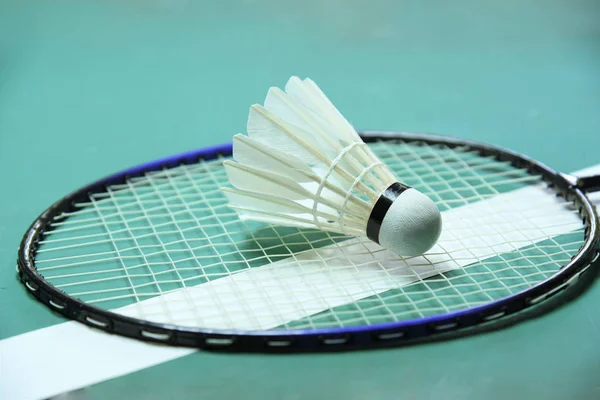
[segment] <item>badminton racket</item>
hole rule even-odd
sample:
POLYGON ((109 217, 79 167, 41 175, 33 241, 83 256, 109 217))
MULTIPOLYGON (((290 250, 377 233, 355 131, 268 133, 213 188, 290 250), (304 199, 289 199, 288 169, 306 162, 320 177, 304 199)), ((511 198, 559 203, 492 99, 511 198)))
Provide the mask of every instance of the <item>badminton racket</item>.
POLYGON ((291 228, 243 220, 231 209, 221 188, 228 185, 223 161, 231 158, 231 145, 206 148, 147 163, 99 180, 60 199, 41 214, 26 231, 19 248, 17 270, 25 289, 52 311, 105 332, 151 342, 224 351, 290 352, 344 350, 408 344, 457 336, 503 327, 550 310, 580 293, 592 280, 598 265, 600 229, 597 212, 586 194, 600 189, 600 176, 572 178, 524 155, 488 144, 429 134, 371 131, 361 133, 361 137, 384 163, 407 184, 430 197, 441 210, 444 228, 437 244, 423 256, 400 257, 369 240, 311 229, 291 228))

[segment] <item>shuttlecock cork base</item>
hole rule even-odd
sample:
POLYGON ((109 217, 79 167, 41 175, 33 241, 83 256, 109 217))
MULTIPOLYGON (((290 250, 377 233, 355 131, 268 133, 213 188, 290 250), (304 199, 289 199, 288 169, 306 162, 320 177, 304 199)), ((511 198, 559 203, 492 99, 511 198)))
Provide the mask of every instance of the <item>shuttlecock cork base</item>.
POLYGON ((406 256, 414 256, 423 254, 431 248, 437 241, 441 233, 442 223, 441 215, 436 205, 426 196, 414 189, 401 183, 396 182, 386 189, 374 206, 367 223, 366 234, 369 239, 398 254, 406 256))
POLYGON ((236 134, 233 138, 233 160, 224 161, 226 173, 233 188, 223 188, 231 208, 235 209, 242 220, 254 220, 278 225, 311 228, 359 237, 364 236, 401 256, 413 256, 425 253, 437 242, 441 232, 441 214, 433 201, 417 190, 401 183, 364 142, 355 130, 312 80, 291 77, 283 90, 274 87, 269 89, 264 106, 256 104, 250 108, 247 126, 248 135, 236 134))

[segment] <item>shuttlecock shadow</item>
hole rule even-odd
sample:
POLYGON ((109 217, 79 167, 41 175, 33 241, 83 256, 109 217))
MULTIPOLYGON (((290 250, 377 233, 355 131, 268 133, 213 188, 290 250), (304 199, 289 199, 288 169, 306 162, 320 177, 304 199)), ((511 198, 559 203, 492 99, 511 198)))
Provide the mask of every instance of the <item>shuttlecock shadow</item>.
POLYGON ((305 229, 292 227, 274 226, 265 226, 252 230, 248 230, 245 240, 238 246, 244 254, 262 255, 262 257, 256 257, 247 260, 251 267, 256 267, 282 260, 307 251, 313 250, 338 243, 342 241, 350 239, 350 237, 340 234, 324 232, 313 229, 305 229))

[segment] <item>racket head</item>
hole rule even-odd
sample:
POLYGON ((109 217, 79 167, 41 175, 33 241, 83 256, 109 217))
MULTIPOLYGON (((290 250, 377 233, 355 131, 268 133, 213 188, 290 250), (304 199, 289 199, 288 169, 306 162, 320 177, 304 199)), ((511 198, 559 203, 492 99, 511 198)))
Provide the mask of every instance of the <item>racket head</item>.
MULTIPOLYGON (((94 204, 96 214, 101 215, 98 202, 113 198, 112 214, 121 214, 114 196, 125 192, 124 205, 138 204, 147 222, 141 229, 146 236, 151 229, 155 238, 162 236, 154 224, 149 205, 141 205, 142 191, 134 195, 136 182, 143 182, 141 186, 146 188, 148 176, 153 176, 155 191, 157 183, 166 184, 177 175, 174 171, 182 168, 187 175, 183 182, 192 185, 195 178, 185 169, 199 167, 201 177, 204 168, 217 173, 221 178, 212 177, 211 196, 202 196, 203 186, 195 188, 197 199, 182 200, 178 187, 170 188, 179 198, 175 210, 187 207, 187 212, 193 215, 189 205, 193 203, 206 210, 208 207, 218 218, 227 214, 226 223, 238 224, 233 211, 227 210, 225 197, 217 189, 226 184, 220 161, 231 156, 231 144, 184 153, 138 166, 97 181, 62 198, 46 210, 31 224, 19 246, 17 270, 26 289, 49 308, 67 317, 111 333, 148 341, 222 351, 298 352, 299 351, 346 350, 413 343, 461 335, 508 325, 531 313, 539 313, 559 303, 550 301, 578 293, 591 281, 593 273, 583 273, 594 269, 598 265, 598 244, 600 235, 597 211, 582 189, 566 176, 529 157, 491 145, 442 136, 389 131, 369 131, 360 133, 364 139, 384 161, 402 159, 401 172, 417 161, 417 167, 456 163, 461 167, 450 171, 451 178, 458 176, 465 187, 448 191, 449 197, 439 196, 436 199, 443 211, 454 210, 456 205, 468 205, 473 198, 469 191, 469 173, 474 168, 484 175, 472 177, 479 182, 513 175, 511 184, 522 183, 523 187, 544 183, 547 190, 560 199, 564 206, 573 209, 568 213, 576 215, 581 225, 575 231, 578 236, 560 256, 569 256, 567 261, 550 260, 551 271, 539 276, 521 288, 508 290, 508 294, 492 297, 489 301, 469 302, 453 309, 446 304, 428 314, 423 311, 409 315, 405 312, 388 311, 393 321, 367 317, 365 311, 386 307, 386 300, 378 299, 380 304, 361 307, 371 301, 369 296, 360 298, 349 306, 355 310, 341 310, 337 316, 335 310, 348 304, 338 300, 337 306, 323 311, 321 306, 319 315, 325 314, 324 321, 335 321, 319 324, 313 315, 305 315, 297 320, 266 328, 246 324, 248 327, 235 327, 235 321, 229 326, 222 322, 204 326, 201 323, 182 324, 168 318, 169 311, 162 318, 143 318, 130 311, 122 312, 121 309, 177 292, 177 290, 211 282, 205 266, 178 270, 178 283, 160 289, 160 283, 170 283, 158 279, 158 293, 136 293, 144 284, 130 282, 134 294, 112 300, 101 299, 107 292, 93 290, 103 278, 97 278, 99 270, 80 274, 84 276, 94 274, 95 279, 79 282, 77 266, 69 266, 64 260, 73 260, 73 255, 60 246, 52 248, 54 236, 64 241, 74 239, 68 235, 59 237, 79 217, 84 221, 76 222, 75 229, 93 229, 81 237, 97 240, 130 242, 132 237, 135 243, 129 247, 146 248, 128 225, 124 231, 131 236, 129 239, 114 236, 123 233, 123 229, 111 233, 107 214, 87 221, 84 214, 94 204), (462 158, 445 159, 444 152, 473 155, 474 160, 488 160, 489 164, 469 166, 471 161, 462 158), (364 321, 341 322, 339 315, 362 312, 364 321), (86 225, 104 221, 104 233, 86 225), (211 208, 215 199, 221 207, 218 212, 211 208), (59 250, 63 257, 45 256, 59 250), (87 284, 88 290, 75 290, 78 285, 87 284), (403 148, 411 148, 409 153, 401 153, 403 148), (70 273, 54 274, 62 269, 70 273), (197 275, 207 275, 200 282, 197 275), (182 276, 184 270, 192 274, 182 276)), ((271 262, 271 266, 285 259, 294 261, 305 252, 318 251, 332 245, 336 251, 354 239, 321 232, 307 232, 301 229, 245 225, 234 232, 238 235, 248 234, 255 247, 239 250, 238 255, 263 253, 262 264, 252 265, 255 256, 242 255, 245 266, 238 270, 228 268, 227 253, 215 255, 224 269, 217 276, 223 278, 235 277, 237 273, 265 268, 265 259, 271 262), (287 243, 285 234, 276 233, 274 237, 282 242, 275 245, 263 242, 253 232, 272 229, 287 232, 292 242, 287 243), (286 251, 283 254, 267 254, 273 248, 286 251)), ((450 290, 457 290, 456 297, 463 297, 454 278, 435 279, 458 270, 426 271, 413 284, 428 286, 428 282, 450 284, 450 290)), ((444 192, 443 174, 434 173, 434 182, 417 178, 409 183, 433 197, 444 192)), ((345 255, 364 252, 370 256, 383 250, 365 246, 364 240, 342 252, 345 255)), ((208 238, 201 250, 205 251, 212 245, 210 235, 203 231, 204 214, 184 229, 198 229, 208 238)), ((169 272, 153 270, 143 250, 139 252, 147 265, 135 268, 149 268, 156 284, 156 274, 169 272)), ((182 311, 201 315, 209 310, 189 305, 182 311)), ((372 294, 378 296, 399 289, 395 287, 376 288, 372 294)), ((182 236, 187 249, 177 249, 195 254, 189 236, 182 236)), ((434 299, 443 297, 444 289, 427 289, 434 299)), ((115 260, 85 259, 83 263, 100 264, 115 260)), ((517 250, 521 258, 516 260, 531 263, 520 247, 517 250)), ((405 262, 382 256, 386 265, 405 262)), ((402 293, 394 296, 410 297, 406 291, 413 283, 401 287, 402 293)), ((433 256, 424 258, 430 267, 436 264, 433 256)), ((172 208, 169 216, 181 231, 183 225, 173 218, 172 208)), ((125 257, 117 245, 112 252, 119 253, 117 259, 125 257)), ((480 262, 481 255, 474 255, 470 265, 480 262)), ((500 194, 493 184, 490 198, 500 194)), ((227 244, 237 249, 236 240, 230 238, 227 244)), ((67 242, 76 249, 82 242, 67 242)), ((488 276, 495 276, 495 272, 486 267, 488 276)), ((395 306, 399 301, 391 300, 387 306, 395 306)), ((120 261, 126 272, 131 266, 120 261)), ((126 216, 120 223, 131 225, 126 216)), ((160 196, 153 201, 166 203, 160 196)), ((271 291, 277 283, 268 282, 271 291)), ((477 193, 477 200, 488 198, 477 193)), ((233 257, 231 266, 240 260, 233 257)), ((174 270, 178 261, 171 260, 174 270)), ((375 261, 381 268, 381 257, 375 261)), ((557 254, 544 254, 547 259, 557 254)), ((411 270, 423 265, 413 264, 411 270)), ((291 283, 301 285, 302 279, 291 283)), ((159 243, 167 253, 165 243, 159 243)), ((275 276, 278 270, 270 267, 275 276)), ((100 254, 111 253, 104 249, 100 254)), ((243 309, 244 301, 238 302, 243 309)))

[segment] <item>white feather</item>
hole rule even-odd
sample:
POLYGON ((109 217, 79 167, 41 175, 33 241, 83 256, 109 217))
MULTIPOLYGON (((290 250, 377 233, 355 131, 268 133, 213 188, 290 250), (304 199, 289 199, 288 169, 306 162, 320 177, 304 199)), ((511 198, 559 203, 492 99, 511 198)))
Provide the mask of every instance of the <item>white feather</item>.
POLYGON ((321 116, 324 120, 328 122, 336 136, 348 142, 357 141, 362 141, 353 127, 343 116, 314 82, 308 78, 303 81, 296 77, 291 77, 286 85, 285 90, 288 93, 297 101, 321 116))
POLYGON ((241 220, 256 221, 279 226, 283 226, 305 228, 316 228, 312 217, 300 217, 293 215, 272 215, 267 212, 261 212, 242 210, 237 207, 231 207, 237 211, 241 220))
POLYGON ((250 108, 247 125, 248 136, 236 134, 233 139, 233 161, 224 161, 225 169, 229 180, 233 187, 223 189, 232 208, 236 210, 242 220, 252 220, 284 226, 309 227, 357 236, 365 235, 366 226, 373 206, 383 191, 397 180, 392 173, 376 156, 362 140, 356 131, 312 80, 291 77, 283 90, 270 87, 263 106, 256 104, 250 108))
MULTIPOLYGON (((283 120, 302 129, 320 138, 319 149, 333 159, 337 155, 341 153, 343 149, 354 143, 362 144, 352 151, 352 157, 345 157, 337 164, 351 175, 355 176, 363 171, 365 166, 377 158, 368 147, 364 145, 362 140, 355 130, 334 106, 313 81, 309 79, 302 81, 296 77, 291 77, 286 86, 287 94, 277 88, 270 89, 265 100, 265 107, 283 120)), ((393 175, 385 168, 381 168, 378 172, 384 176, 386 181, 393 180, 393 175)), ((376 186, 380 183, 375 181, 372 176, 367 176, 366 179, 371 185, 376 186)), ((345 180, 348 185, 354 182, 345 180)))
POLYGON ((240 163, 269 171, 279 171, 292 179, 303 182, 315 180, 315 173, 309 167, 296 157, 285 153, 273 147, 270 147, 247 136, 238 134, 233 137, 233 158, 240 163))
MULTIPOLYGON (((311 134, 307 141, 317 148, 331 160, 335 158, 349 143, 337 137, 335 129, 320 115, 296 101, 278 88, 271 88, 269 91, 265 100, 265 108, 289 124, 299 128, 305 134, 311 134)), ((345 158, 340 161, 339 166, 352 173, 357 166, 352 164, 348 158, 345 158)))
MULTIPOLYGON (((315 182, 299 183, 282 174, 258 169, 250 166, 227 160, 224 164, 226 173, 231 184, 239 190, 238 195, 246 195, 246 200, 250 200, 246 194, 251 193, 257 194, 251 202, 254 208, 270 209, 272 199, 288 199, 297 201, 300 206, 322 212, 331 212, 342 207, 345 201, 345 193, 329 183, 319 193, 318 188, 322 184, 315 182), (263 201, 263 205, 257 206, 259 199, 263 201)), ((360 218, 364 213, 364 208, 370 205, 362 201, 353 198, 348 200, 346 207, 349 218, 360 218)), ((236 192, 229 189, 229 193, 236 192)))
POLYGON ((265 100, 264 107, 271 112, 290 124, 298 127, 316 137, 315 139, 319 141, 322 149, 331 146, 331 143, 335 143, 336 147, 340 146, 339 140, 333 141, 331 137, 331 128, 326 120, 320 115, 291 98, 289 95, 278 88, 271 88, 268 92, 267 96, 265 100))
MULTIPOLYGON (((297 158, 315 171, 331 171, 327 180, 336 184, 346 190, 355 185, 373 198, 379 193, 371 193, 362 181, 355 184, 356 176, 364 169, 358 161, 352 161, 347 155, 342 162, 331 163, 336 155, 341 153, 341 149, 335 148, 319 142, 319 138, 314 131, 307 131, 289 123, 260 105, 252 105, 248 122, 248 137, 255 139, 261 143, 297 158)), ((359 150, 355 149, 354 154, 359 150)), ((328 137, 327 134, 321 136, 328 137)))
POLYGON ((266 109, 259 105, 253 105, 250 110, 247 129, 248 131, 248 136, 262 143, 298 158, 308 165, 317 165, 326 163, 328 158, 318 150, 318 142, 312 135, 299 128, 288 123, 266 109))
POLYGON ((224 190, 232 207, 247 212, 278 216, 292 215, 303 218, 311 218, 315 214, 321 222, 325 222, 337 219, 337 212, 334 208, 327 207, 321 204, 316 212, 313 214, 313 204, 298 202, 279 197, 271 196, 267 198, 259 194, 253 192, 226 188, 224 190))
MULTIPOLYGON (((318 224, 319 229, 331 231, 339 231, 337 210, 321 205, 315 213, 311 206, 306 206, 294 201, 271 196, 265 197, 255 193, 234 189, 224 188, 223 190, 228 198, 230 207, 236 210, 241 219, 248 220, 259 220, 266 223, 289 226, 297 226, 310 227, 314 228, 318 224), (314 222, 316 217, 317 223, 314 222)), ((345 232, 350 232, 356 235, 360 234, 362 230, 362 221, 349 219, 345 227, 345 232)))
POLYGON ((291 199, 299 199, 314 198, 313 194, 295 181, 285 176, 255 168, 235 162, 225 160, 224 165, 227 176, 231 184, 239 189, 278 196, 291 199))

